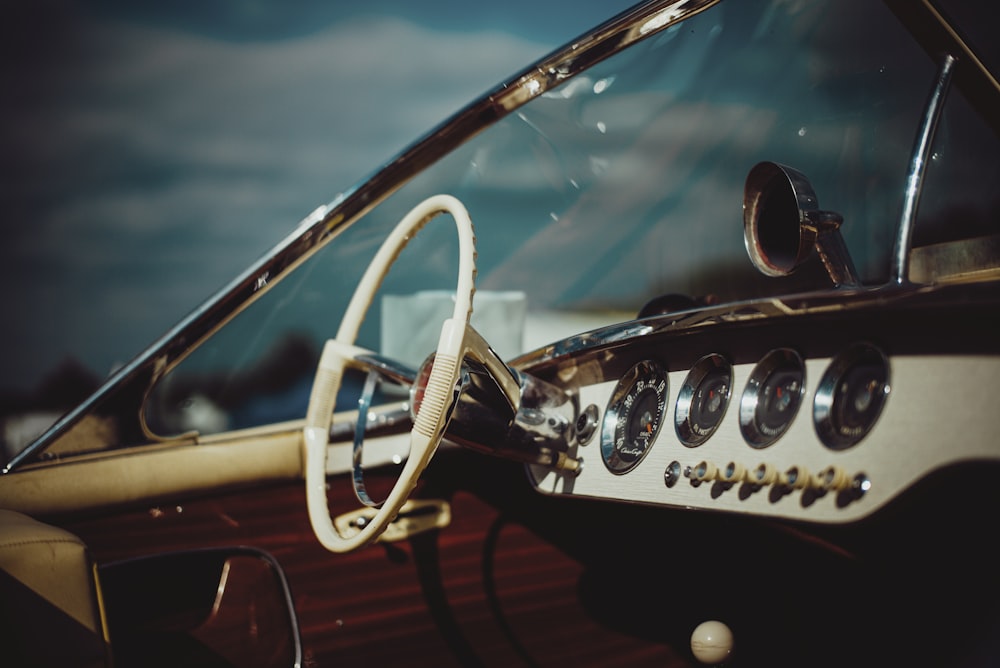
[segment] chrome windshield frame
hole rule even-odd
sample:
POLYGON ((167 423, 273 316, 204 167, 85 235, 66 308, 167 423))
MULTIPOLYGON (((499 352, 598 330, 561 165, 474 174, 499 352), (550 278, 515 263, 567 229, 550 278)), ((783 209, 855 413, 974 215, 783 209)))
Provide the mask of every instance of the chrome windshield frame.
POLYGON ((943 56, 937 78, 929 95, 922 120, 913 149, 901 216, 893 256, 893 262, 890 281, 900 286, 908 281, 909 259, 913 229, 916 223, 917 211, 927 165, 930 159, 933 142, 950 85, 956 60, 950 53, 943 56))

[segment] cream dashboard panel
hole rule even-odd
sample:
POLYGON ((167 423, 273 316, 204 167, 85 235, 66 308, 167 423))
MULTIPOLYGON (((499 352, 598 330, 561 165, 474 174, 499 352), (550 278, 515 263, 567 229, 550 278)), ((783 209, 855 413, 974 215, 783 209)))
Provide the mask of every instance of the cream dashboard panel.
POLYGON ((602 426, 618 382, 612 381, 579 388, 580 408, 592 405, 597 409, 597 428, 592 436, 572 449, 584 461, 580 475, 560 474, 542 467, 529 467, 529 477, 541 492, 692 509, 715 510, 827 523, 849 522, 868 516, 932 472, 957 463, 1000 459, 1000 412, 996 400, 1000 386, 1000 357, 987 354, 889 357, 889 390, 880 414, 869 432, 857 444, 838 450, 823 444, 814 425, 814 404, 820 380, 833 358, 805 359, 804 393, 797 413, 785 432, 767 447, 751 448, 740 429, 740 400, 756 364, 734 364, 729 405, 715 432, 696 448, 683 444, 674 429, 678 394, 687 376, 687 370, 669 371, 666 404, 660 428, 638 464, 624 474, 613 473, 601 458, 602 426), (764 463, 780 474, 795 467, 810 483, 803 489, 780 483, 758 484, 745 480, 729 482, 718 479, 696 480, 698 473, 714 466, 720 473, 740 465, 750 473, 764 463), (825 470, 843 473, 848 481, 846 489, 823 489, 816 475, 825 470))
MULTIPOLYGON (((75 456, 30 467, 0 477, 0 508, 37 516, 78 512, 141 503, 156 503, 178 499, 184 495, 278 480, 300 480, 303 476, 301 422, 290 423, 205 437, 196 443, 145 445, 126 449, 75 456)), ((368 439, 364 462, 367 468, 397 463, 406 457, 409 447, 409 432, 368 439)), ((328 446, 327 475, 350 473, 353 466, 352 443, 339 441, 328 446)), ((337 415, 337 422, 354 423, 356 411, 337 415)))

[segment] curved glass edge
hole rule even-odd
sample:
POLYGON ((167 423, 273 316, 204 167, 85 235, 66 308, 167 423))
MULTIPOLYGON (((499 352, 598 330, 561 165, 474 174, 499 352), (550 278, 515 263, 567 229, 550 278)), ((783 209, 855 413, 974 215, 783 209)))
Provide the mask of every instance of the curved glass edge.
MULTIPOLYGON (((136 420, 134 424, 117 425, 120 440, 156 440, 142 422, 142 402, 156 381, 214 333, 346 228, 443 155, 526 103, 633 44, 654 35, 718 3, 721 0, 648 0, 604 23, 542 59, 449 118, 371 176, 330 203, 316 208, 299 223, 295 230, 269 252, 118 371, 108 378, 89 398, 55 422, 33 442, 10 459, 0 471, 0 476, 14 471, 63 436, 96 408, 113 402, 116 415, 136 420)), ((184 436, 170 441, 184 441, 184 436)))

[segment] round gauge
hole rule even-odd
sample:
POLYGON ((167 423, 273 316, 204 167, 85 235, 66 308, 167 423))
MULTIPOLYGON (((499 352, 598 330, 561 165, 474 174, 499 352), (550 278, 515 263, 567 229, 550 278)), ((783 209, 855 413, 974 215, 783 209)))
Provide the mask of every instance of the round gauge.
POLYGON ((740 408, 740 425, 744 438, 752 447, 763 448, 772 444, 788 429, 797 413, 805 391, 805 370, 803 361, 795 351, 788 349, 778 349, 770 352, 756 365, 743 392, 740 408))
POLYGON ((623 376, 614 390, 604 417, 601 442, 602 459, 612 473, 624 474, 636 467, 647 453, 656 437, 665 414, 668 384, 666 371, 654 361, 643 361, 636 365, 623 376))
POLYGON ((870 431, 880 414, 889 392, 889 368, 887 359, 880 350, 869 344, 855 344, 833 360, 821 379, 814 402, 814 420, 817 432, 824 444, 835 450, 845 449, 857 443, 870 431))
POLYGON ((710 354, 700 359, 689 372, 680 390, 676 404, 675 415, 675 429, 679 439, 687 446, 692 447, 698 446, 708 439, 720 424, 728 406, 731 393, 732 377, 732 366, 719 354, 710 354))

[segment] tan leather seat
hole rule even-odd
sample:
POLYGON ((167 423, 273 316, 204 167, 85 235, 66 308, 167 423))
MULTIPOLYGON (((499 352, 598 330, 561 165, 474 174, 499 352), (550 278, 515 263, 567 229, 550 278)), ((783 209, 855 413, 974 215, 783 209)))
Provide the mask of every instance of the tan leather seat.
POLYGON ((83 542, 71 533, 38 521, 21 513, 0 509, 0 644, 3 665, 20 666, 100 667, 111 665, 107 629, 100 600, 96 569, 83 542))

